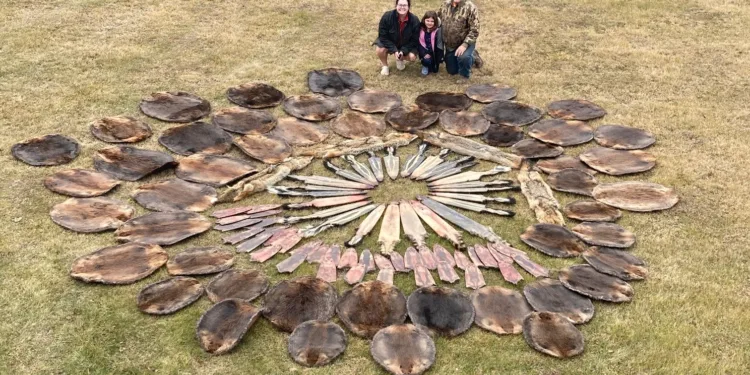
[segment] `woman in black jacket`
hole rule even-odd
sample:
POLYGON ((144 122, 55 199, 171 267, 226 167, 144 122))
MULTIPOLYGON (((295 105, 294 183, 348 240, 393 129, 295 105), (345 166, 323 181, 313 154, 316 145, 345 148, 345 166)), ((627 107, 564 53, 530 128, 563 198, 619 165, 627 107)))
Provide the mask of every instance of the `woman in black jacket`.
POLYGON ((387 58, 391 54, 396 57, 396 65, 398 70, 403 70, 405 67, 405 61, 416 61, 418 50, 418 42, 420 26, 419 18, 410 12, 411 0, 396 0, 396 7, 393 11, 389 11, 384 14, 380 20, 378 37, 373 44, 376 46, 376 52, 382 64, 381 75, 389 75, 389 70, 387 58))

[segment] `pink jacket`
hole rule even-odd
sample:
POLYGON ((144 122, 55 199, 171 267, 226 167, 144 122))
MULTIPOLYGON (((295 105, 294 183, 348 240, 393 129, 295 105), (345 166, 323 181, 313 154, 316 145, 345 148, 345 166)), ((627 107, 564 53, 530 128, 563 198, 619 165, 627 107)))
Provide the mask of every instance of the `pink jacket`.
MULTIPOLYGON (((420 28, 419 38, 419 42, 422 47, 426 49, 427 49, 426 43, 425 40, 425 33, 424 29, 420 28)), ((435 29, 432 33, 431 43, 432 47, 431 50, 435 51, 435 44, 437 32, 437 28, 435 28, 435 29)))

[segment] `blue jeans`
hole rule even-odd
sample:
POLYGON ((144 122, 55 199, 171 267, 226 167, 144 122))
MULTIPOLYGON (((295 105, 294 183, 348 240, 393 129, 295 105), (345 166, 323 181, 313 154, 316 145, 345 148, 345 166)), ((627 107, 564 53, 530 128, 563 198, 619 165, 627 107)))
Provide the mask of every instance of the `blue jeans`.
POLYGON ((444 58, 447 72, 452 75, 459 74, 465 78, 469 78, 471 73, 471 68, 473 64, 473 54, 475 47, 472 43, 460 57, 455 57, 455 49, 450 49, 446 47, 446 53, 444 58))

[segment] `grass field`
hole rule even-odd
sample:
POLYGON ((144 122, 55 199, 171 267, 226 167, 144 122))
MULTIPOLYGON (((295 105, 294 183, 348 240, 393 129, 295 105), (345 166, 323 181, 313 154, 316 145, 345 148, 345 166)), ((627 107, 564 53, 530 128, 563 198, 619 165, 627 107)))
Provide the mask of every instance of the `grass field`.
MULTIPOLYGON (((230 106, 223 93, 228 87, 249 81, 268 81, 289 95, 307 92, 306 72, 335 65, 360 71, 368 87, 398 91, 408 103, 424 91, 464 91, 444 73, 423 80, 414 64, 383 79, 371 45, 381 13, 393 6, 391 0, 121 1, 83 0, 53 1, 6 0, 0 8, 0 157, 4 177, 0 181, 0 373, 229 373, 270 374, 297 373, 376 374, 384 372, 370 357, 368 342, 350 335, 347 352, 330 366, 311 370, 297 365, 286 355, 286 336, 261 319, 231 354, 213 358, 201 351, 195 338, 195 323, 210 304, 206 298, 172 316, 157 318, 138 312, 134 299, 141 287, 167 276, 165 269, 133 285, 117 287, 83 285, 66 274, 75 257, 114 243, 113 234, 85 235, 63 230, 48 219, 49 208, 65 199, 46 190, 40 180, 53 172, 70 167, 90 168, 92 153, 106 145, 89 135, 88 122, 103 116, 128 115, 146 119, 136 108, 141 97, 157 90, 191 91, 211 101, 215 109, 230 106), (33 168, 11 158, 10 146, 28 137, 60 132, 79 140, 83 152, 70 166, 33 168)), ((741 0, 476 0, 481 12, 482 28, 478 46, 487 68, 472 77, 472 82, 500 82, 518 88, 520 101, 541 107, 555 99, 585 98, 601 104, 609 113, 603 122, 629 124, 655 133, 658 168, 627 179, 646 179, 676 188, 682 201, 673 209, 655 214, 628 214, 619 222, 639 237, 633 252, 649 263, 651 279, 636 283, 634 302, 620 305, 597 303, 594 321, 580 327, 587 341, 584 355, 565 361, 544 356, 529 348, 521 336, 500 337, 476 328, 454 339, 436 338, 438 354, 432 374, 488 374, 492 373, 693 374, 746 373, 750 367, 750 300, 748 146, 750 135, 750 5, 741 0)), ((522 245, 517 236, 535 220, 521 196, 514 220, 471 214, 549 268, 560 268, 580 260, 552 260, 522 245)), ((190 246, 217 244, 220 236, 210 233, 167 249, 171 255, 190 246)), ((414 184, 378 191, 378 199, 394 199, 423 188, 414 184)), ((155 138, 171 125, 147 119, 157 133, 141 146, 161 150, 155 138)), ((414 0, 413 12, 419 16, 439 5, 439 0, 414 0)), ((357 224, 327 233, 328 241, 344 241, 357 224)), ((396 282, 406 294, 414 289, 412 276, 398 275, 396 282)), ((138 183, 125 183, 111 195, 126 199, 138 183)), ((260 268, 275 279, 276 258, 260 268)), ((276 199, 263 193, 245 201, 251 204, 276 199)), ((496 272, 484 272, 488 283, 503 285, 496 272)), ((237 268, 254 267, 245 256, 238 256, 237 268)), ((318 161, 307 173, 326 173, 318 161)), ((313 273, 315 268, 306 265, 296 274, 313 273)), ((163 179, 171 174, 161 173, 145 181, 163 179)), ((364 245, 375 249, 375 238, 368 238, 364 245)), ((561 204, 577 198, 560 194, 561 204)))

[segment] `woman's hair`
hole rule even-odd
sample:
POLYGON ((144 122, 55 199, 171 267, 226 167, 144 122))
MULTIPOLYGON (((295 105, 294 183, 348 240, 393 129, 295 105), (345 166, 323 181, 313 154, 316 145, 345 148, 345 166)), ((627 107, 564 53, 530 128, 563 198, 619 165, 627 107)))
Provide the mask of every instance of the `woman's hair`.
POLYGON ((429 18, 433 19, 434 23, 434 28, 438 28, 438 16, 436 12, 434 11, 427 11, 422 18, 421 23, 421 27, 426 30, 427 28, 424 21, 429 18))
MULTIPOLYGON (((411 0, 407 0, 407 2, 410 9, 411 7, 411 0)), ((395 6, 397 6, 399 1, 400 0, 395 0, 395 6)))

